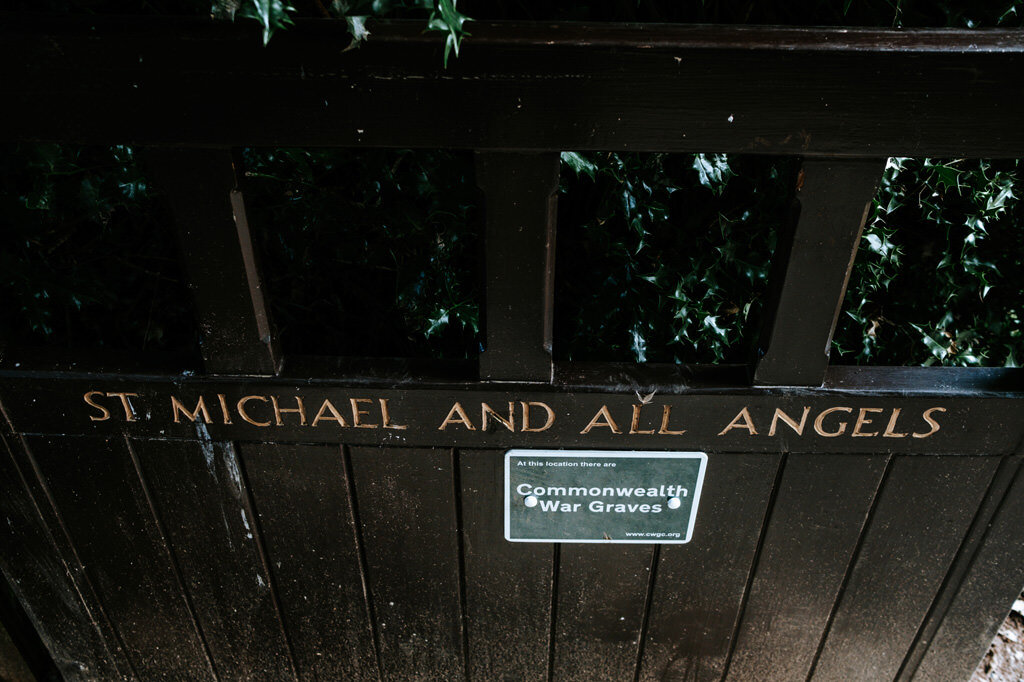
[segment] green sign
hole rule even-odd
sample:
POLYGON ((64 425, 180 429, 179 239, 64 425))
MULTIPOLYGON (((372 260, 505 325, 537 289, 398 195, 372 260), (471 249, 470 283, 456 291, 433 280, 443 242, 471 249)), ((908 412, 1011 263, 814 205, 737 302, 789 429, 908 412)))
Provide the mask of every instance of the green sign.
POLYGON ((705 453, 688 452, 575 451, 514 449, 507 452, 505 459, 505 538, 511 542, 644 543, 678 544, 688 542, 692 537, 707 460, 705 453))

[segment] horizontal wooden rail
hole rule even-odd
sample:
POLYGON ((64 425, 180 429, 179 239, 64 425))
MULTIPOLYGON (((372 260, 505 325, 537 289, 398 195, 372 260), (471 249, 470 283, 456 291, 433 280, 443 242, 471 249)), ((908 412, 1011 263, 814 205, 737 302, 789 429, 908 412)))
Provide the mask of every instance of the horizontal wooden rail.
POLYGON ((1016 370, 978 370, 973 375, 952 370, 930 371, 926 368, 893 376, 884 370, 849 369, 843 388, 788 389, 710 386, 694 391, 635 390, 636 383, 608 386, 471 383, 463 386, 417 386, 406 381, 363 384, 346 381, 311 381, 307 378, 278 378, 103 375, 79 373, 0 372, 0 396, 16 433, 120 435, 144 438, 196 438, 198 433, 215 440, 344 443, 355 445, 433 447, 556 447, 696 450, 712 452, 881 452, 909 454, 1009 455, 1024 436, 1020 413, 1020 372, 1016 370), (949 391, 950 373, 966 379, 960 388, 949 391), (997 391, 1008 382, 1016 384, 1018 391, 997 391))
POLYGON ((756 27, 474 24, 461 56, 442 67, 443 36, 423 33, 420 22, 378 23, 362 47, 343 53, 348 40, 344 22, 308 21, 280 34, 264 49, 253 26, 195 20, 143 19, 27 18, 9 15, 0 20, 0 69, 10 121, 1 134, 5 139, 53 139, 93 143, 435 147, 478 149, 716 151, 835 156, 947 155, 1002 158, 1024 156, 1024 129, 1017 123, 1024 100, 1024 31, 901 31, 756 27))

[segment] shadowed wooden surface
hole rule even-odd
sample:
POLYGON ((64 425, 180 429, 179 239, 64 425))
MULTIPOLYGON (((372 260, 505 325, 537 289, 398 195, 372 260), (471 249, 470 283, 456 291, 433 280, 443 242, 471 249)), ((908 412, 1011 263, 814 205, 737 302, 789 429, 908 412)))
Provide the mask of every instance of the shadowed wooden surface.
POLYGON ((1024 38, 1019 31, 899 31, 717 27, 474 24, 463 57, 441 68, 442 38, 406 22, 380 23, 360 50, 343 51, 344 25, 307 21, 263 48, 251 27, 187 20, 4 17, 0 24, 0 67, 9 118, 3 139, 153 145, 151 160, 172 206, 202 333, 205 371, 158 354, 0 349, 0 571, 34 630, 25 660, 46 656, 66 679, 624 680, 629 681, 956 679, 970 673, 1024 579, 1021 535, 1024 372, 1020 369, 829 367, 826 348, 881 159, 891 155, 1023 156, 1024 38), (279 356, 264 307, 233 146, 451 147, 474 150, 487 210, 485 348, 479 363, 279 356), (757 357, 747 366, 678 366, 551 363, 551 295, 559 150, 769 153, 804 157, 803 215, 775 253, 775 288, 757 357), (706 476, 690 543, 621 545, 505 542, 503 453, 510 448, 707 452, 706 476))

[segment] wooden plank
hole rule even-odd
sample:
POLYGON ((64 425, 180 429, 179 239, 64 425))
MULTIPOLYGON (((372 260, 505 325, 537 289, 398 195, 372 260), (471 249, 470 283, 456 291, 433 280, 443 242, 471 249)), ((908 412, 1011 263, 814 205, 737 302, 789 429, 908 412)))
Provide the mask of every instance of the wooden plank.
POLYGON ((304 680, 379 680, 377 659, 360 560, 360 548, 349 495, 350 483, 340 448, 270 444, 241 446, 245 476, 250 485, 275 584, 280 597, 285 626, 293 646, 299 677, 304 680))
POLYGON ((477 181, 485 196, 486 232, 486 283, 485 348, 480 358, 480 378, 493 380, 550 382, 552 378, 552 339, 556 206, 556 192, 559 180, 560 162, 558 153, 533 154, 490 152, 476 154, 477 181))
POLYGON ((758 342, 758 357, 754 375, 755 385, 788 385, 821 386, 824 380, 832 338, 866 219, 884 167, 884 160, 806 160, 803 164, 798 187, 799 219, 780 238, 773 257, 771 292, 767 306, 766 324, 758 342))
POLYGON ((1020 521, 1024 516, 1024 476, 1019 459, 1015 458, 1006 464, 1012 479, 1004 495, 994 495, 999 508, 980 529, 979 548, 971 556, 965 575, 958 581, 933 633, 929 633, 928 645, 919 663, 905 669, 906 678, 917 680, 968 679, 986 652, 1007 615, 1010 606, 1019 595, 1024 582, 1024 544, 1020 540, 1020 521))
POLYGON ((369 583, 379 636, 383 680, 455 680, 464 677, 464 641, 462 615, 461 568, 451 450, 437 450, 352 448, 351 459, 361 529, 364 542, 369 583))
POLYGON ((1019 391, 989 391, 979 386, 948 394, 941 387, 948 381, 919 381, 911 391, 889 381, 849 390, 706 387, 696 390, 676 389, 655 395, 649 405, 640 405, 636 392, 650 392, 647 387, 624 383, 609 386, 456 384, 447 387, 415 383, 316 381, 296 377, 273 381, 245 378, 106 376, 0 372, 0 396, 18 397, 8 401, 11 420, 22 433, 115 434, 123 430, 134 438, 195 438, 196 423, 203 422, 213 440, 382 444, 423 447, 503 448, 508 447, 564 447, 567 442, 594 448, 758 452, 856 452, 979 454, 1009 454, 1024 435, 1024 420, 1019 419, 1019 391), (483 404, 495 411, 506 411, 513 402, 516 420, 514 433, 490 416, 488 429, 482 429, 483 404), (772 429, 777 409, 798 421, 806 408, 808 416, 802 435, 780 422, 772 429), (296 408, 301 397, 307 417, 292 411, 275 420, 274 399, 280 410, 296 408), (587 428, 605 406, 616 428, 609 423, 587 428), (135 413, 125 412, 117 395, 131 392, 135 413), (630 434, 633 408, 641 409, 637 432, 630 434), (342 425, 323 405, 328 399, 344 421, 342 425), (362 414, 360 426, 354 424, 352 400, 362 414), (529 431, 522 419, 523 405, 530 406, 529 431), (223 395, 230 423, 225 423, 219 398, 223 395), (201 396, 208 411, 194 414, 201 396), (236 409, 242 400, 249 422, 236 409), (542 402, 551 409, 550 427, 542 402), (85 395, 108 413, 86 403, 85 395), (664 433, 661 427, 667 409, 669 416, 664 433), (173 397, 188 413, 174 407, 173 397), (464 422, 455 405, 466 411, 464 422))
POLYGON ((894 679, 959 549, 999 462, 995 457, 896 457, 880 492, 863 540, 827 628, 811 677, 816 680, 865 680, 894 679))
POLYGON ((687 545, 662 546, 651 602, 648 630, 637 680, 651 682, 718 680, 723 675, 732 639, 766 515, 777 479, 781 456, 777 454, 765 455, 710 453, 693 538, 687 545))
POLYGON ((624 680, 632 678, 636 667, 650 583, 654 546, 561 544, 551 680, 624 680))
POLYGON ((173 212, 186 275, 195 300, 201 334, 201 346, 207 373, 274 374, 279 363, 248 224, 243 196, 239 188, 237 162, 228 150, 208 149, 149 149, 146 157, 160 188, 166 194, 173 212))
POLYGON ((193 617, 174 564, 123 438, 30 438, 26 440, 92 582, 99 593, 139 677, 150 679, 213 679, 215 675, 202 636, 193 617))
POLYGON ((197 441, 135 441, 130 444, 139 460, 160 517, 169 538, 220 679, 296 678, 266 561, 237 456, 231 444, 197 441))
POLYGON ((818 645, 857 544, 888 459, 885 455, 810 455, 788 455, 763 540, 762 547, 727 670, 726 680, 806 680, 818 645))
MULTIPOLYGON (((965 537, 925 618, 920 627, 895 679, 899 682, 910 680, 926 654, 937 631, 971 568, 978 552, 984 541, 991 523, 1011 486, 1020 462, 1015 456, 1001 457, 999 464, 965 537)), ((1001 605, 995 609, 1002 611, 1001 605)))
POLYGON ((1011 158, 1024 156, 1024 135, 1014 114, 1024 108, 1024 96, 1016 86, 1024 69, 1024 42, 1017 31, 925 31, 715 26, 520 24, 474 22, 465 57, 442 63, 444 36, 423 31, 422 21, 374 23, 372 40, 342 55, 337 48, 349 40, 344 22, 302 21, 263 49, 256 25, 164 18, 45 17, 5 17, 0 52, 10 120, 3 136, 100 142, 289 146, 448 147, 468 149, 536 149, 758 152, 822 156, 969 156, 1011 158))
POLYGON ((543 679, 547 677, 552 595, 553 550, 550 544, 508 543, 503 535, 504 512, 504 480, 503 451, 459 451, 464 548, 468 649, 467 672, 470 680, 510 680, 543 679))
POLYGON ((130 668, 119 669, 117 660, 108 649, 105 639, 41 516, 7 444, 7 438, 0 433, 0 513, 5 521, 0 526, 0 579, 5 579, 23 608, 62 677, 67 680, 85 680, 130 677, 130 668))

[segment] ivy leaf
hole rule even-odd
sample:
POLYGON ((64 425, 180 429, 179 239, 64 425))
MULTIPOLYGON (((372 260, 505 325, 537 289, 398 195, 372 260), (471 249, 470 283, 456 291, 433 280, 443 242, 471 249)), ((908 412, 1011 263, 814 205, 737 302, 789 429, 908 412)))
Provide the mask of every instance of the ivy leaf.
POLYGON ((935 181, 937 186, 944 186, 948 188, 960 189, 960 179, 963 172, 958 169, 949 165, 937 164, 932 167, 935 174, 935 181))
POLYGON ((429 318, 429 327, 425 330, 424 335, 428 338, 443 329, 449 323, 449 315, 447 310, 442 310, 436 318, 429 318))
POLYGON ((348 51, 357 47, 370 35, 370 31, 366 27, 367 16, 346 16, 345 18, 348 28, 349 33, 352 37, 352 40, 349 44, 343 51, 348 51))
POLYGON ((263 42, 266 46, 273 34, 278 30, 286 28, 294 23, 287 13, 295 12, 295 8, 284 0, 248 0, 238 8, 236 15, 257 20, 263 28, 263 42))
POLYGON ((707 154, 699 153, 694 156, 693 168, 698 172, 700 184, 709 189, 716 195, 721 195, 729 179, 733 174, 729 166, 728 157, 723 154, 707 154))
POLYGON ((935 358, 940 361, 945 360, 949 355, 948 347, 938 341, 921 327, 912 323, 909 325, 914 328, 921 336, 921 340, 935 358))
POLYGON ((598 166, 576 152, 561 152, 561 161, 574 171, 577 175, 586 174, 591 180, 595 179, 598 166))
POLYGON ((472 19, 456 10, 456 0, 437 0, 437 4, 428 21, 428 30, 447 32, 444 56, 444 66, 447 67, 448 59, 453 48, 457 58, 462 39, 470 34, 463 29, 464 22, 472 19))

